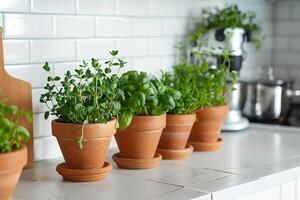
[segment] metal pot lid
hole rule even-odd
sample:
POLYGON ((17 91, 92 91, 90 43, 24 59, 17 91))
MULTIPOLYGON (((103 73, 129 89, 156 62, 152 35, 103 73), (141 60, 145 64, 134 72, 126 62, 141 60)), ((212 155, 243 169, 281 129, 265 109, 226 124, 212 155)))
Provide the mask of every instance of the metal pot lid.
POLYGON ((251 84, 255 84, 255 85, 259 84, 271 86, 277 86, 292 85, 294 81, 292 80, 284 80, 280 79, 274 80, 262 79, 259 79, 255 80, 240 80, 241 83, 251 84))

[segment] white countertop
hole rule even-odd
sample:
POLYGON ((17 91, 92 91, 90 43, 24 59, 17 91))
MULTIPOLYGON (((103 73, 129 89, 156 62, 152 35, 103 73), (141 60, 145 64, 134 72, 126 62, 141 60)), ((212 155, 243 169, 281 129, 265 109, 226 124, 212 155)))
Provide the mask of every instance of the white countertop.
POLYGON ((163 160, 158 168, 143 170, 130 170, 118 169, 110 157, 117 149, 110 150, 107 160, 113 164, 114 168, 107 178, 101 181, 85 183, 76 183, 63 181, 60 175, 56 173, 55 168, 58 163, 63 162, 63 158, 37 162, 35 168, 24 171, 15 194, 14 200, 93 200, 97 199, 113 200, 117 199, 128 200, 140 200, 144 199, 151 200, 183 200, 188 199, 211 200, 213 195, 213 200, 224 199, 236 199, 300 177, 300 129, 288 127, 272 125, 265 125, 251 124, 250 128, 242 132, 222 133, 224 145, 221 149, 215 152, 194 152, 192 156, 186 160, 177 161, 163 160))

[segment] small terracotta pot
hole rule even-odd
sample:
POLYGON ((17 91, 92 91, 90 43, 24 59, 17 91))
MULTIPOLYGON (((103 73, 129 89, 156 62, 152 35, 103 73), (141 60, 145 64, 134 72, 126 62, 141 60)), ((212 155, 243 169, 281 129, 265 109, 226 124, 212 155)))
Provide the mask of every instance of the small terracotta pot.
POLYGON ((198 142, 217 142, 220 134, 223 123, 224 120, 228 112, 228 106, 226 103, 225 105, 212 107, 198 110, 196 111, 196 115, 197 119, 193 126, 189 139, 189 141, 198 142))
POLYGON ((27 147, 25 146, 18 150, 7 153, 0 153, 0 200, 8 200, 12 199, 16 186, 21 174, 23 167, 26 165, 27 161, 27 147))
POLYGON ((159 142, 158 148, 167 149, 185 149, 186 147, 187 141, 196 118, 196 114, 192 113, 194 114, 179 115, 181 114, 176 115, 168 114, 166 117, 166 128, 163 130, 162 135, 159 142))
POLYGON ((74 140, 81 137, 83 125, 79 124, 66 123, 62 123, 57 120, 52 120, 52 133, 57 139, 61 150, 65 160, 68 167, 72 169, 91 169, 100 168, 104 166, 105 157, 111 141, 112 135, 114 135, 116 131, 116 118, 106 123, 90 124, 85 124, 83 129, 84 137, 84 145, 82 151, 74 140))
POLYGON ((131 123, 127 129, 123 131, 120 130, 119 129, 115 135, 116 141, 118 145, 120 152, 120 157, 124 158, 135 159, 153 159, 155 154, 163 128, 165 128, 166 124, 166 114, 158 116, 134 116, 131 123))

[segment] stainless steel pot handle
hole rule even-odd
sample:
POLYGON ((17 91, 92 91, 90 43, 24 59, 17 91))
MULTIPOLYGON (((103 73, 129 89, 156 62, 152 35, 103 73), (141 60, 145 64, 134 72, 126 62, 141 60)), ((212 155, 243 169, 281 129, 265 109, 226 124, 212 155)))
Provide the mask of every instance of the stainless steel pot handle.
POLYGON ((287 96, 292 97, 299 97, 300 95, 300 90, 287 90, 287 96))

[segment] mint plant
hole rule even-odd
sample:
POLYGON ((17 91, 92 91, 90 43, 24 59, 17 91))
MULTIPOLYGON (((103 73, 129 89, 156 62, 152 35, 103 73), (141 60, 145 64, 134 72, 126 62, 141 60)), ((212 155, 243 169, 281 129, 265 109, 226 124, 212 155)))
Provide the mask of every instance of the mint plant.
POLYGON ((20 125, 20 121, 24 118, 29 123, 33 122, 32 121, 32 113, 24 110, 19 109, 14 105, 6 105, 5 100, 1 99, 0 102, 0 153, 5 153, 14 151, 19 149, 22 148, 24 142, 28 141, 30 137, 30 134, 27 129, 20 125))
POLYGON ((244 12, 239 9, 237 5, 228 5, 221 9, 217 7, 212 8, 208 8, 202 9, 200 20, 195 29, 191 32, 189 37, 192 42, 197 42, 202 39, 205 34, 209 31, 213 29, 239 28, 243 29, 249 34, 250 42, 258 49, 262 47, 260 36, 261 32, 261 28, 259 24, 255 21, 256 17, 255 12, 248 11, 244 12))
POLYGON ((171 87, 164 85, 159 79, 155 78, 151 78, 148 74, 144 72, 133 71, 129 71, 123 74, 120 79, 120 87, 124 92, 124 97, 121 101, 121 108, 119 116, 119 126, 121 130, 126 129, 130 124, 132 120, 133 116, 140 115, 159 115, 163 114, 167 112, 175 107, 175 101, 181 97, 181 93, 171 87))

